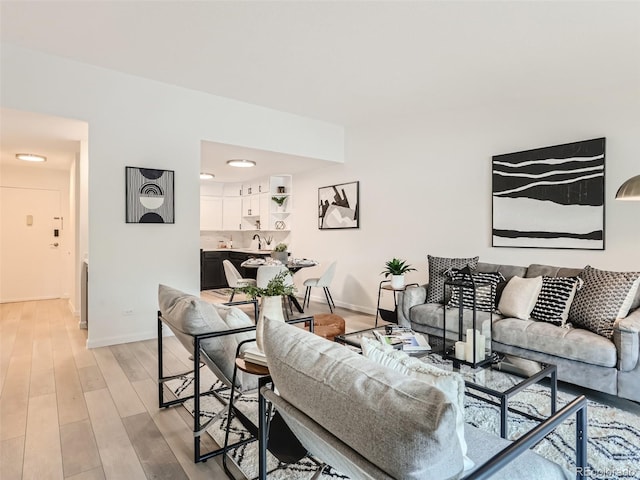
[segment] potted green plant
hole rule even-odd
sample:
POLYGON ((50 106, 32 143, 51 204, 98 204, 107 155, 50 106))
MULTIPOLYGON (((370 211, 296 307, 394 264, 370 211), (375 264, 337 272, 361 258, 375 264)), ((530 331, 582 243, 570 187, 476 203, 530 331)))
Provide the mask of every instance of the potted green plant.
POLYGON ((393 258, 393 259, 385 263, 385 269, 381 273, 387 278, 391 275, 391 286, 395 289, 402 289, 405 284, 404 274, 411 271, 416 271, 416 269, 407 264, 405 260, 401 260, 397 258, 393 258))
POLYGON ((279 260, 282 264, 286 265, 288 262, 288 257, 287 244, 283 243, 278 243, 274 248, 271 255, 275 259, 279 260))
POLYGON ((256 342, 258 349, 262 351, 263 343, 263 325, 265 316, 273 320, 281 321, 285 321, 282 302, 283 297, 295 294, 295 288, 292 282, 287 282, 287 277, 292 276, 288 270, 279 272, 268 282, 266 287, 262 288, 255 286, 246 286, 238 289, 254 300, 258 297, 261 297, 260 310, 256 326, 256 342))
POLYGON ((272 196, 272 201, 273 201, 277 204, 278 208, 278 210, 282 210, 284 207, 284 205, 288 197, 286 196, 272 196))

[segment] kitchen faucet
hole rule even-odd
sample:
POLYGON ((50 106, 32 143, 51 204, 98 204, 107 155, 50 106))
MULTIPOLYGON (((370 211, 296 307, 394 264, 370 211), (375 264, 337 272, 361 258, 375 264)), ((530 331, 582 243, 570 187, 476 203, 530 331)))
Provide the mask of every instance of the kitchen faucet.
POLYGON ((258 239, 258 250, 261 250, 262 248, 262 239, 259 234, 254 234, 253 238, 252 236, 252 240, 258 239))

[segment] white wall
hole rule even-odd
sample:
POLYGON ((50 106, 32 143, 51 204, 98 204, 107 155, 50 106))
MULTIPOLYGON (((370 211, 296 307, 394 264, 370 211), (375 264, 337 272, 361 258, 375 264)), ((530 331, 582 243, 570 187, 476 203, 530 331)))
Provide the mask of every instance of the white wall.
MULTIPOLYGON (((384 120, 376 124, 347 130, 346 162, 342 165, 296 177, 296 232, 292 244, 293 255, 319 259, 324 264, 313 271, 304 270, 296 275, 299 286, 305 278, 318 274, 333 258, 339 261, 332 291, 336 303, 374 312, 378 285, 384 262, 394 256, 406 259, 420 271, 408 274, 407 280, 423 283, 427 280, 427 254, 438 256, 480 256, 481 261, 520 265, 536 263, 581 267, 587 264, 604 269, 640 271, 640 202, 614 201, 615 191, 624 180, 640 173, 640 148, 637 141, 640 128, 640 96, 637 91, 596 91, 584 100, 572 102, 550 97, 546 101, 492 106, 485 109, 451 112, 435 112, 428 117, 384 120), (606 136, 605 251, 491 248, 491 159, 493 155, 606 136), (360 180, 361 228, 356 230, 322 231, 317 230, 317 187, 360 180)), ((321 302, 321 289, 313 292, 321 302)))
MULTIPOLYGON (((89 286, 89 346, 99 346, 155 337, 158 282, 195 293, 199 290, 199 195, 200 141, 207 140, 339 162, 343 160, 343 129, 338 126, 202 93, 163 84, 3 44, 1 70, 1 102, 4 107, 85 120, 89 123, 88 162, 88 249, 90 265, 89 286), (125 165, 175 170, 175 225, 125 224, 125 165)), ((81 233, 80 238, 80 254, 86 250, 81 233)), ((80 228, 84 222, 81 209, 80 228)))

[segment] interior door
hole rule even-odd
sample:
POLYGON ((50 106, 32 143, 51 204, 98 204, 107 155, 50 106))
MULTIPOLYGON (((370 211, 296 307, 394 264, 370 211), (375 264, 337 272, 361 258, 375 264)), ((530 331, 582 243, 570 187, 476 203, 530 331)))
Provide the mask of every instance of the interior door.
POLYGON ((65 284, 63 270, 63 241, 64 224, 60 214, 61 196, 59 191, 52 190, 6 187, 0 187, 0 302, 8 302, 54 298, 59 298, 65 294, 65 284))

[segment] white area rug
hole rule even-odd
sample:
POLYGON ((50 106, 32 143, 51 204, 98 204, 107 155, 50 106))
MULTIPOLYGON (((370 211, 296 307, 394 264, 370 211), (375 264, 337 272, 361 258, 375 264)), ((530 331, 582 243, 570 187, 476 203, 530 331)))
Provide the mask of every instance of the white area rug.
MULTIPOLYGON (((588 405, 588 479, 640 479, 640 419, 634 414, 589 400, 588 405)), ((536 445, 534 451, 566 468, 571 472, 575 472, 575 415, 536 445)), ((550 390, 544 386, 534 385, 510 399, 509 406, 533 415, 548 416, 550 412, 550 390)), ((499 436, 499 408, 482 401, 467 396, 465 412, 466 422, 499 436)), ((296 464, 285 465, 269 454, 268 465, 270 479, 310 479, 316 470, 316 465, 307 458, 296 464)), ((237 449, 230 456, 248 478, 257 478, 257 442, 252 442, 237 449)), ((514 440, 534 427, 536 422, 509 412, 509 439, 514 440)), ((243 395, 237 405, 248 417, 257 421, 257 392, 249 395, 243 395)), ((186 396, 192 393, 192 378, 167 382, 168 387, 178 396, 186 396)), ((214 397, 204 397, 201 401, 202 422, 223 407, 214 397)), ((208 432, 219 444, 223 444, 227 417, 210 428, 208 432)), ((230 444, 249 435, 238 421, 234 419, 231 426, 230 444)), ((202 368, 203 390, 217 382, 216 378, 208 369, 202 368)), ((328 467, 319 478, 325 479, 347 477, 328 467)), ((572 400, 573 396, 559 392, 557 406, 558 410, 572 400)), ((508 384, 513 384, 513 377, 505 374, 504 381, 508 384)), ((192 402, 185 402, 184 406, 193 415, 192 402)))

